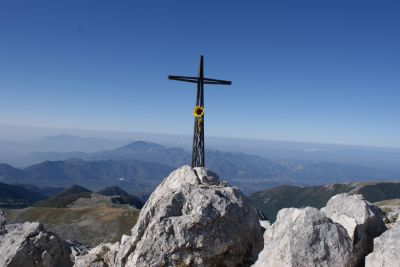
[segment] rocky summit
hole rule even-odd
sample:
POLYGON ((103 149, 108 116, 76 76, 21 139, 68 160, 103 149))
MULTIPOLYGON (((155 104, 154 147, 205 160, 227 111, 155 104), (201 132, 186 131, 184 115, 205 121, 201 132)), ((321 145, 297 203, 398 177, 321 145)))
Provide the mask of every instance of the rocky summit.
POLYGON ((40 223, 7 224, 4 215, 0 210, 0 266, 49 267, 124 267, 181 266, 206 267, 210 266, 239 267, 251 266, 256 267, 284 267, 307 266, 346 267, 399 266, 400 222, 387 231, 380 210, 364 199, 361 195, 341 194, 333 196, 321 210, 312 207, 283 209, 278 212, 277 220, 272 224, 262 219, 239 190, 220 180, 216 174, 203 168, 193 168, 185 166, 176 170, 163 180, 150 197, 142 209, 136 224, 132 229, 130 235, 123 235, 120 241, 115 243, 102 243, 90 250, 78 242, 61 240, 58 235, 45 229, 40 223))
POLYGON ((262 232, 257 212, 249 203, 239 190, 219 180, 217 175, 203 168, 192 168, 188 166, 184 166, 171 173, 155 190, 141 211, 137 223, 133 229, 131 236, 124 236, 119 244, 107 245, 103 244, 93 249, 85 256, 77 257, 75 265, 80 267, 103 263, 97 266, 237 266, 248 266, 255 260, 262 247, 262 232))

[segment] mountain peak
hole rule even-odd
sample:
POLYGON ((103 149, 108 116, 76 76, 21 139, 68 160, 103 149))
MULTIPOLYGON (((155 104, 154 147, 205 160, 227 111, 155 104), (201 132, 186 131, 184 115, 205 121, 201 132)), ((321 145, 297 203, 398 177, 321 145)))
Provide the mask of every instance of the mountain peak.
POLYGON ((165 147, 161 145, 154 143, 143 141, 135 141, 133 142, 128 144, 124 146, 117 148, 118 151, 137 152, 150 152, 154 150, 158 150, 166 148, 165 147))
POLYGON ((81 186, 77 185, 72 185, 74 186, 69 187, 57 194, 46 200, 36 203, 35 206, 42 207, 62 208, 66 208, 69 205, 75 201, 80 198, 90 198, 92 192, 89 190, 81 186))
POLYGON ((97 192, 97 193, 102 195, 111 196, 120 195, 125 196, 130 195, 118 186, 109 186, 111 187, 107 187, 97 192))
POLYGON ((77 185, 71 185, 73 186, 69 187, 62 191, 58 194, 53 197, 54 198, 58 198, 67 196, 75 194, 86 193, 91 193, 91 191, 81 186, 77 185))

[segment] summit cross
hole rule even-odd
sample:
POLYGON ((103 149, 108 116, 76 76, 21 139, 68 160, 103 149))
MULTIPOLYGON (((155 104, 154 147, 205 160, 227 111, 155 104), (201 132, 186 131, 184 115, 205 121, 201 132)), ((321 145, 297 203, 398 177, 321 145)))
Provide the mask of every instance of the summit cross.
POLYGON ((168 79, 180 81, 193 83, 197 83, 197 90, 196 105, 193 111, 194 118, 194 130, 192 152, 192 167, 205 167, 204 135, 204 84, 227 85, 231 85, 231 81, 219 80, 215 79, 205 78, 203 69, 204 61, 202 55, 200 58, 198 77, 178 76, 168 76, 168 79))

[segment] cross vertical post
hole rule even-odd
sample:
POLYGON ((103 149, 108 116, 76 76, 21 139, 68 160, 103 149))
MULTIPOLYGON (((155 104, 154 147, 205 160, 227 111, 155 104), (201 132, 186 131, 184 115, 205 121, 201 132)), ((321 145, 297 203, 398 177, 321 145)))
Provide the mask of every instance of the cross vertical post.
MULTIPOLYGON (((192 149, 192 167, 204 167, 205 165, 204 137, 204 114, 199 117, 195 115, 194 126, 193 144, 192 149)), ((197 90, 196 107, 204 107, 204 85, 203 81, 204 77, 203 66, 203 56, 201 56, 200 61, 198 77, 197 90)))
POLYGON ((193 136, 192 157, 192 167, 205 167, 204 125, 204 84, 212 84, 231 85, 231 81, 227 81, 207 78, 204 78, 204 61, 203 56, 201 56, 199 66, 198 77, 178 76, 167 76, 171 80, 183 81, 186 82, 197 83, 197 88, 196 105, 193 111, 194 118, 194 132, 193 136))

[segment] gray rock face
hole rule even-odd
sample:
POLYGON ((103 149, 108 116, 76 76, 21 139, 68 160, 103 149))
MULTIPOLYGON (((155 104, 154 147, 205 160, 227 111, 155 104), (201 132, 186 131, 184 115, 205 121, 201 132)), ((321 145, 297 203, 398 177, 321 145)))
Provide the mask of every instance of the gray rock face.
POLYGON ((184 166, 171 173, 156 189, 142 209, 136 225, 132 230, 132 236, 123 236, 120 243, 102 248, 97 247, 90 251, 88 255, 77 258, 76 266, 91 266, 93 262, 115 266, 239 266, 245 266, 251 264, 249 260, 256 257, 262 246, 262 233, 256 209, 252 208, 245 198, 237 189, 219 181, 217 175, 203 168, 192 168, 188 166, 184 166))
POLYGON ((87 254, 89 250, 87 246, 77 241, 73 240, 64 240, 64 245, 67 249, 67 250, 72 262, 76 261, 75 260, 75 257, 87 254))
POLYGON ((77 256, 75 259, 75 265, 73 266, 81 266, 100 267, 104 267, 113 266, 114 264, 115 255, 119 247, 119 243, 118 242, 114 244, 109 243, 105 244, 101 244, 92 249, 89 253, 83 256, 79 257, 77 256))
POLYGON ((0 235, 5 234, 6 232, 5 226, 6 222, 5 218, 4 213, 1 209, 0 212, 0 235))
POLYGON ((397 219, 398 220, 400 212, 399 210, 395 210, 397 211, 392 211, 387 213, 387 216, 386 214, 388 221, 389 219, 389 223, 396 223, 397 219))
POLYGON ((333 196, 328 202, 325 208, 320 209, 333 221, 336 222, 344 226, 353 243, 353 257, 354 265, 362 264, 366 255, 372 251, 373 247, 373 239, 383 233, 387 229, 385 225, 379 209, 368 202, 369 201, 364 200, 362 195, 351 195, 344 193, 333 196))
POLYGON ((27 222, 22 224, 11 224, 5 226, 7 233, 0 235, 0 266, 14 267, 34 267, 50 267, 54 266, 65 267, 72 266, 73 263, 69 255, 69 248, 58 236, 45 230, 42 225, 36 222, 32 223, 27 222))
POLYGON ((374 239, 374 248, 373 252, 368 255, 365 260, 365 267, 400 267, 400 223, 399 218, 396 224, 393 228, 388 230, 380 236, 374 239))
POLYGON ((351 266, 352 262, 351 252, 352 248, 351 240, 342 226, 333 222, 317 209, 309 207, 302 209, 291 208, 278 211, 277 220, 264 232, 264 248, 258 257, 257 262, 252 266, 259 267, 308 266, 323 266, 342 267, 351 266))

